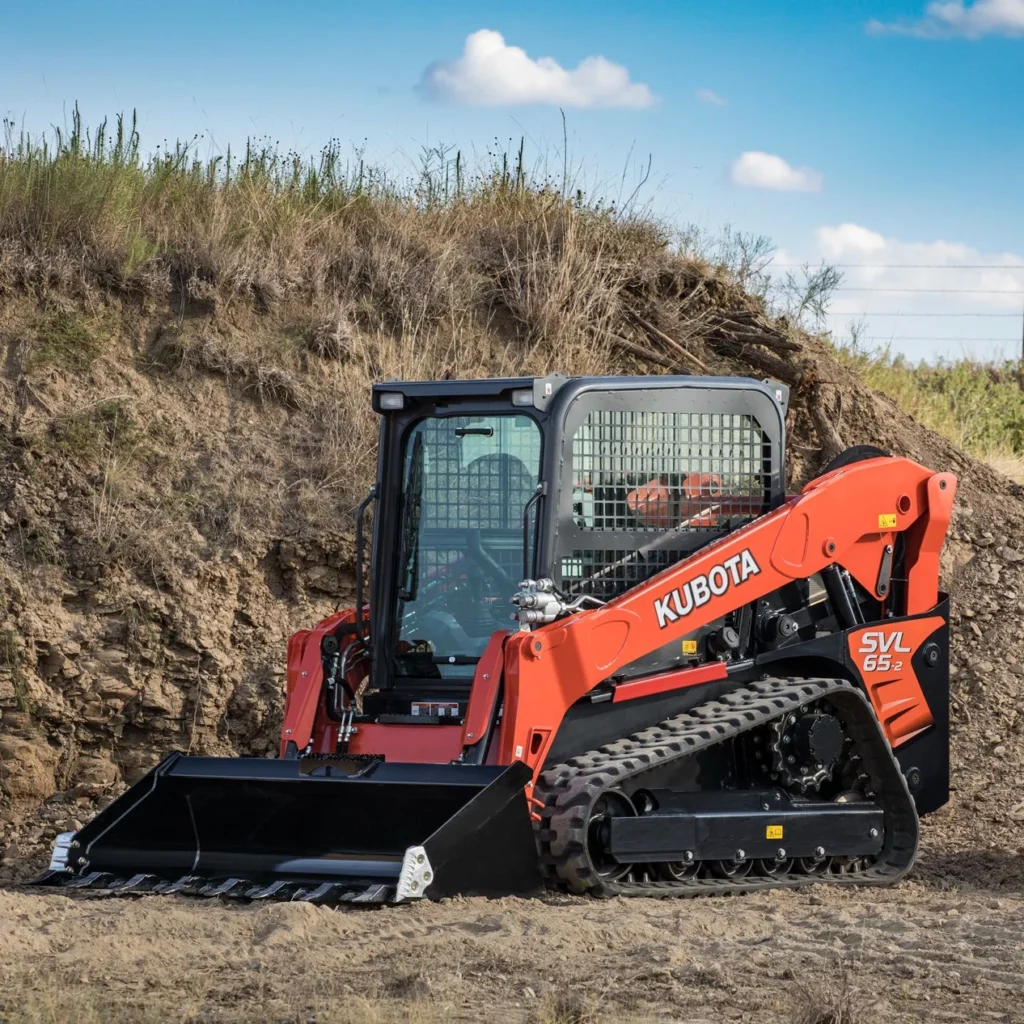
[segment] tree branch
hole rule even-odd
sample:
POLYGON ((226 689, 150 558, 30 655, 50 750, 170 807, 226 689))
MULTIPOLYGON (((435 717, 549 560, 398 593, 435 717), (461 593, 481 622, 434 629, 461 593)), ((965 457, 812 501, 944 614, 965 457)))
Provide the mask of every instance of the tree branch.
POLYGON ((681 374, 688 375, 688 371, 680 369, 677 364, 666 356, 614 334, 609 332, 608 336, 614 345, 638 357, 681 374))
POLYGON ((682 358, 690 362, 704 373, 708 373, 708 367, 701 360, 686 349, 679 343, 634 311, 630 311, 631 315, 642 328, 654 339, 660 341, 682 358))

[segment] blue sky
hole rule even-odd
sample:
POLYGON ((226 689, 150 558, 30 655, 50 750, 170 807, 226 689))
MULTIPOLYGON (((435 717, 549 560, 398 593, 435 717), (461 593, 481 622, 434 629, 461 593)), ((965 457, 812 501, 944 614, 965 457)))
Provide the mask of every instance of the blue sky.
MULTIPOLYGON (((658 214, 717 233, 725 226, 773 237, 783 262, 821 259, 874 266, 847 271, 846 287, 894 288, 893 292, 841 292, 831 321, 839 334, 859 311, 1005 314, 1024 310, 1024 295, 971 295, 959 290, 1024 291, 1024 177, 1024 0, 954 0, 939 11, 926 0, 735 0, 622 3, 356 3, 303 0, 282 3, 178 0, 172 4, 54 0, 44 7, 3 1, 4 60, 0 65, 0 110, 36 131, 61 122, 76 99, 89 121, 137 106, 145 145, 202 132, 205 146, 220 149, 255 133, 313 153, 329 137, 367 145, 368 155, 411 169, 423 144, 446 142, 479 152, 525 134, 534 153, 548 152, 559 166, 564 107, 573 157, 589 183, 615 194, 650 154, 654 170, 647 194, 658 214), (571 74, 563 81, 502 51, 469 64, 460 60, 467 38, 483 29, 502 34, 504 47, 521 47, 529 61, 548 56, 571 74), (600 55, 621 71, 599 66, 589 78, 571 75, 581 61, 600 55), (962 271, 963 264, 1006 268, 962 271)), ((926 317, 869 317, 867 336, 888 339, 912 356, 1019 351, 1023 320, 1008 316, 926 317)))

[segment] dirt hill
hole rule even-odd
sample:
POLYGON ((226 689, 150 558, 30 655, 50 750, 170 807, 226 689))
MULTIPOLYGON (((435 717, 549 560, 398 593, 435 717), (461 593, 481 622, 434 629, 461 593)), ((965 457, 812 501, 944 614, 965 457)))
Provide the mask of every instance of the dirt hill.
POLYGON ((1021 742, 1024 490, 917 424, 838 363, 828 345, 771 316, 723 270, 674 255, 658 227, 522 191, 431 208, 380 203, 302 233, 289 222, 231 244, 202 222, 157 252, 129 260, 116 237, 71 231, 64 221, 49 235, 9 232, 0 245, 0 421, 3 425, 0 487, 0 814, 4 823, 2 873, 19 874, 63 830, 136 778, 170 749, 271 755, 280 721, 286 636, 353 598, 351 510, 370 482, 375 441, 368 386, 379 379, 546 373, 702 373, 771 376, 791 385, 789 483, 796 488, 846 445, 872 443, 960 475, 961 486, 944 575, 955 596, 954 703, 957 798, 936 830, 947 844, 1015 847, 1024 746, 1021 742))

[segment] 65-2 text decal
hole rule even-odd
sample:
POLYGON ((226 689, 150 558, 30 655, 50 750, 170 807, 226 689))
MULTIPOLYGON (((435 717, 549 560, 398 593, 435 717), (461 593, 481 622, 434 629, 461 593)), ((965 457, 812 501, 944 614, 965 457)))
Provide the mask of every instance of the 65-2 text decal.
POLYGON ((912 649, 904 644, 904 635, 902 631, 888 632, 880 630, 863 632, 858 653, 863 656, 860 664, 864 673, 877 672, 902 671, 904 660, 895 656, 910 653, 912 649))

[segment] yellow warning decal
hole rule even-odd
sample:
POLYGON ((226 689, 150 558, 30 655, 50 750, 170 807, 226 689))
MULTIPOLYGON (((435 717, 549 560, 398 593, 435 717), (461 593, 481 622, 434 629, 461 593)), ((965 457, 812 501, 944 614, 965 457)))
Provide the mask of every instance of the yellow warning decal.
POLYGON ((696 655, 698 652, 698 644, 696 640, 682 640, 682 653, 685 655, 696 655))
POLYGON ((783 839, 783 825, 768 825, 766 828, 766 839, 771 840, 779 840, 783 839))
POLYGON ((879 529, 891 529, 897 527, 897 516, 894 514, 879 514, 878 519, 878 525, 879 529))

